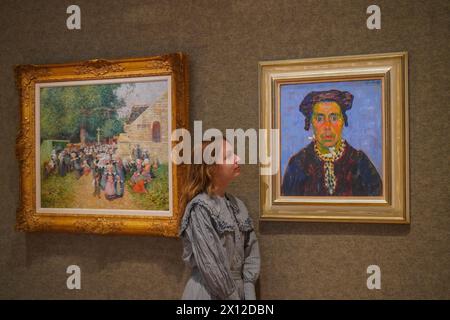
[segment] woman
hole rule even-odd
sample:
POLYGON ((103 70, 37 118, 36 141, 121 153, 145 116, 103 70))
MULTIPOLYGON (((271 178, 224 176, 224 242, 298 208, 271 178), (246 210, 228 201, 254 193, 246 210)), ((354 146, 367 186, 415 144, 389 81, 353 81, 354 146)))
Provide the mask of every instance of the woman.
POLYGON ((84 176, 88 176, 90 174, 91 170, 91 169, 87 161, 88 160, 84 160, 82 165, 83 173, 84 176))
POLYGON ((147 183, 151 181, 152 180, 151 173, 151 165, 149 160, 148 158, 144 160, 144 168, 142 174, 142 175, 147 183))
POLYGON ((113 167, 108 167, 108 171, 106 175, 105 197, 108 200, 114 200, 116 197, 115 183, 116 181, 116 175, 113 171, 113 167))
MULTIPOLYGON (((192 269, 192 274, 186 285, 182 299, 200 299, 204 300, 215 299, 231 299, 252 300, 256 298, 254 285, 259 275, 260 267, 259 247, 251 219, 243 202, 225 191, 230 182, 240 174, 240 169, 237 163, 239 159, 233 152, 231 145, 224 139, 223 143, 219 149, 218 159, 224 159, 219 163, 207 164, 203 159, 201 164, 191 164, 189 168, 188 181, 181 199, 181 207, 185 208, 180 230, 180 235, 183 241, 183 259, 192 269)), ((203 142, 201 146, 201 154, 209 144, 215 142, 203 142)))

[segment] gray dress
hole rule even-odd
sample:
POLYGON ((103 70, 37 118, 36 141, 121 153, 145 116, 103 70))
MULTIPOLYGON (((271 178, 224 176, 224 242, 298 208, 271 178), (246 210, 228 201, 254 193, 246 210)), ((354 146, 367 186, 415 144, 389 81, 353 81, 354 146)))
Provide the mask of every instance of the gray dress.
POLYGON ((259 275, 260 269, 260 260, 259 247, 253 225, 246 208, 242 201, 227 193, 225 197, 209 196, 204 192, 195 197, 188 203, 181 224, 180 233, 183 243, 183 259, 192 270, 192 274, 186 285, 182 298, 191 300, 230 299, 252 300, 256 299, 254 285, 259 275))

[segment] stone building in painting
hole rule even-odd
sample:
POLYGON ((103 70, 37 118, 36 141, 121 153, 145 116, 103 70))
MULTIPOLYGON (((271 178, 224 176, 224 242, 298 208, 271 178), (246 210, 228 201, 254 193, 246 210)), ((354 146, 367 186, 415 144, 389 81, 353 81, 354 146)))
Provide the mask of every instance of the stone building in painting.
POLYGON ((117 140, 117 154, 123 159, 130 159, 133 148, 139 145, 141 151, 147 150, 152 161, 157 159, 162 163, 168 163, 168 145, 169 141, 168 132, 168 96, 165 92, 153 105, 137 105, 132 107, 132 110, 124 126, 124 133, 120 134, 117 140))

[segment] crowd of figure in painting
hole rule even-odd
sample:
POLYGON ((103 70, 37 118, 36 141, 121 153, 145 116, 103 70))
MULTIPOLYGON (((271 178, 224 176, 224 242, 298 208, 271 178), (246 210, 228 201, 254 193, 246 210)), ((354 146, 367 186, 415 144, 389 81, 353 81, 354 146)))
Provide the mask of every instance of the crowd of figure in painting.
POLYGON ((122 159, 116 154, 117 146, 114 142, 110 144, 103 144, 93 143, 82 146, 74 145, 69 145, 62 149, 54 148, 51 153, 50 160, 44 163, 44 179, 54 174, 63 177, 69 174, 74 174, 78 180, 83 176, 88 176, 92 174, 92 186, 93 190, 92 195, 100 198, 103 191, 106 200, 113 200, 124 196, 126 177, 129 176, 129 182, 134 193, 144 193, 148 192, 146 187, 156 178, 155 172, 157 171, 160 164, 158 159, 151 159, 147 150, 143 149, 138 145, 134 146, 128 159, 122 159))

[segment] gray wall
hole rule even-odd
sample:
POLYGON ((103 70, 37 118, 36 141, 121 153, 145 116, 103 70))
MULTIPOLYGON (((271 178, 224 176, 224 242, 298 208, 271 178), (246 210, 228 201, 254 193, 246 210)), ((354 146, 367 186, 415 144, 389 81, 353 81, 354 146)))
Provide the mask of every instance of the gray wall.
POLYGON ((18 95, 14 84, 13 64, 61 63, 96 58, 126 58, 182 51, 190 55, 190 120, 202 119, 206 128, 258 128, 258 61, 402 51, 409 51, 411 198, 411 226, 350 224, 259 222, 258 169, 255 165, 244 166, 241 177, 232 186, 230 190, 246 202, 258 227, 262 258, 262 272, 259 284, 260 298, 278 298, 450 298, 449 215, 449 80, 449 1, 376 1, 382 10, 382 30, 370 31, 365 27, 366 9, 373 1, 328 0, 312 1, 287 0, 159 1, 96 1, 78 0, 82 13, 82 31, 70 31, 65 28, 66 8, 72 1, 2 1, 0 5, 1 45, 0 109, 0 171, 2 175, 0 186, 0 298, 109 298, 176 299, 180 297, 189 272, 181 262, 181 244, 179 240, 147 237, 64 234, 25 234, 14 231, 15 212, 19 199, 19 172, 14 153, 19 122, 18 95), (72 263, 82 267, 82 291, 68 291, 65 286, 65 268, 72 263), (382 290, 372 292, 366 288, 366 266, 377 263, 382 269, 382 290))

